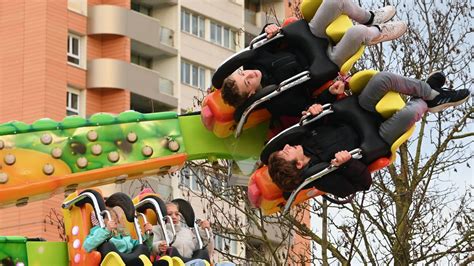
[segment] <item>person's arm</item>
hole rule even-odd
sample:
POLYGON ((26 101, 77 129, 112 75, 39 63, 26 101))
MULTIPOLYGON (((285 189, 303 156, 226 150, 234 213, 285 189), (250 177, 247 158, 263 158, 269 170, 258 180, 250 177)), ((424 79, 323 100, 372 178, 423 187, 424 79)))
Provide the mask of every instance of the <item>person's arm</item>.
POLYGON ((112 233, 108 230, 99 226, 94 226, 96 227, 91 228, 89 235, 86 238, 83 244, 83 248, 88 252, 90 252, 95 249, 107 240, 112 236, 112 233))
POLYGON ((359 161, 360 160, 353 159, 348 151, 341 151, 335 154, 335 158, 331 162, 331 164, 338 167, 338 169, 313 182, 312 185, 321 190, 339 197, 346 197, 358 191, 368 190, 372 182, 371 176, 366 165, 359 161))
POLYGON ((154 235, 152 231, 152 225, 148 223, 147 222, 144 226, 144 231, 146 232, 142 235, 144 243, 146 244, 149 250, 152 250, 153 246, 153 241, 154 235), (151 234, 148 234, 147 231, 151 232, 151 234))
POLYGON ((161 226, 157 225, 156 225, 152 227, 153 234, 152 241, 152 251, 157 254, 161 254, 165 252, 166 252, 167 246, 162 230, 161 226))
POLYGON ((324 104, 329 103, 333 103, 339 98, 337 98, 340 94, 344 93, 345 87, 345 83, 342 81, 336 81, 326 90, 325 90, 315 98, 315 103, 324 104))
POLYGON ((369 189, 372 183, 372 178, 370 173, 366 165, 360 161, 355 159, 351 159, 341 166, 336 172, 341 175, 346 179, 352 184, 354 188, 354 192, 360 191, 364 191, 369 189))

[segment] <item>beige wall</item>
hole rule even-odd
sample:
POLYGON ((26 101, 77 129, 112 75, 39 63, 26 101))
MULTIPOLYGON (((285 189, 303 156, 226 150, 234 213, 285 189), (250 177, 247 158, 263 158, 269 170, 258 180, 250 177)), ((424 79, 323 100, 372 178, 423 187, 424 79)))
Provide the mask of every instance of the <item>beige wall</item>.
POLYGON ((213 19, 221 23, 235 28, 239 28, 243 26, 243 6, 232 1, 224 0, 202 0, 198 1, 194 0, 182 0, 181 3, 183 7, 204 15, 213 19))
POLYGON ((218 67, 224 60, 235 53, 235 51, 216 45, 210 42, 196 37, 190 34, 185 33, 181 33, 181 56, 188 60, 198 63, 209 68, 214 69, 218 67))

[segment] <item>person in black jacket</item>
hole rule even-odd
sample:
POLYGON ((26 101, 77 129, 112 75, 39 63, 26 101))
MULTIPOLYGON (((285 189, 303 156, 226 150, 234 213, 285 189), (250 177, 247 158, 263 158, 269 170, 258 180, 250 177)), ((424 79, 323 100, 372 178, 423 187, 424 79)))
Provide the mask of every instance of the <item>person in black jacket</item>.
MULTIPOLYGON (((359 147, 360 141, 357 132, 348 125, 342 124, 329 118, 317 122, 307 131, 294 139, 300 139, 300 145, 286 145, 282 150, 274 152, 270 155, 268 165, 269 173, 274 183, 282 190, 286 192, 293 191, 303 182, 302 176, 306 176, 305 171, 317 164, 322 163, 328 165, 329 161, 333 166, 340 166, 337 170, 317 180, 312 184, 318 189, 340 197, 344 197, 356 192, 369 189, 372 181, 366 165, 359 161, 352 158, 348 151, 359 147)), ((415 122, 419 121, 425 112, 439 112, 451 106, 456 106, 461 104, 469 98, 470 94, 469 90, 465 89, 453 91, 442 88, 447 78, 440 72, 434 72, 427 78, 426 82, 401 76, 393 73, 385 72, 379 72, 371 78, 358 98, 358 102, 362 108, 370 112, 375 112, 375 106, 382 97, 389 91, 399 92, 413 97, 404 107, 382 123, 379 128, 379 135, 386 143, 390 145, 412 126, 415 122)), ((304 114, 309 113, 316 115, 323 111, 322 106, 314 103, 304 114)), ((342 82, 337 82, 331 86, 337 90, 344 90, 347 85, 342 82)))
POLYGON ((345 197, 356 192, 369 189, 372 182, 371 176, 366 165, 359 161, 352 158, 348 151, 358 147, 360 143, 357 133, 349 126, 343 124, 333 123, 327 123, 313 127, 310 131, 301 134, 301 145, 285 145, 282 150, 275 152, 270 155, 268 165, 269 173, 274 183, 284 192, 290 192, 296 189, 304 180, 305 172, 312 167, 318 164, 324 164, 326 167, 330 161, 334 166, 340 166, 338 169, 315 181, 312 185, 322 191, 341 197, 345 197))
MULTIPOLYGON (((312 34, 320 39, 330 39, 326 34, 326 27, 341 14, 345 14, 359 23, 348 30, 338 44, 328 47, 326 52, 330 61, 340 68, 363 44, 370 45, 398 38, 407 30, 407 23, 399 21, 385 23, 395 15, 395 9, 392 5, 373 11, 364 10, 350 0, 324 0, 314 16, 308 24, 312 34)), ((222 97, 224 102, 236 108, 240 106, 259 89, 269 85, 278 84, 304 70, 294 54, 285 49, 275 49, 264 51, 255 61, 244 65, 245 70, 239 69, 224 80, 222 88, 222 97)), ((333 102, 336 98, 333 91, 325 92, 317 99, 313 99, 313 88, 302 88, 298 87, 286 91, 266 102, 264 106, 274 117, 287 116, 299 116, 301 111, 306 109, 312 104, 316 102, 322 103, 333 102)), ((274 24, 269 24, 264 29, 269 39, 281 29, 274 24)), ((328 77, 329 82, 334 77, 328 77)))

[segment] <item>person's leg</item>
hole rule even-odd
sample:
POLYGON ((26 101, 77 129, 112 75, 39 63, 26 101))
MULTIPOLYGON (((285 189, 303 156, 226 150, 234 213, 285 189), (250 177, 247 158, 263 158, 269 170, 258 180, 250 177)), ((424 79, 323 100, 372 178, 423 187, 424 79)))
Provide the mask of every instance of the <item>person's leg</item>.
POLYGON ((337 65, 340 67, 352 56, 360 49, 361 45, 365 44, 369 42, 380 35, 380 30, 376 27, 370 27, 363 25, 355 25, 347 30, 347 31, 339 42, 329 50, 328 54, 330 59, 337 65))
POLYGON ((315 36, 323 38, 328 38, 326 34, 326 29, 329 24, 342 14, 347 14, 351 18, 358 22, 364 23, 368 21, 371 16, 370 12, 363 9, 359 6, 354 3, 350 0, 324 0, 318 9, 310 22, 308 23, 311 31, 315 36))
POLYGON ((207 249, 200 249, 195 251, 194 250, 192 257, 194 259, 201 259, 209 261, 210 260, 209 253, 207 249))
POLYGON ((379 129, 379 133, 382 138, 390 145, 394 142, 412 126, 421 119, 423 115, 428 109, 426 102, 424 100, 417 98, 418 99, 413 99, 408 102, 405 107, 400 110, 391 117, 382 123, 379 129))
POLYGON ((372 112, 376 112, 375 107, 376 105, 388 91, 395 91, 406 95, 419 97, 425 100, 429 100, 436 96, 437 92, 433 91, 427 83, 423 81, 405 77, 389 72, 379 72, 371 78, 362 92, 359 96, 359 104, 365 109, 372 112))

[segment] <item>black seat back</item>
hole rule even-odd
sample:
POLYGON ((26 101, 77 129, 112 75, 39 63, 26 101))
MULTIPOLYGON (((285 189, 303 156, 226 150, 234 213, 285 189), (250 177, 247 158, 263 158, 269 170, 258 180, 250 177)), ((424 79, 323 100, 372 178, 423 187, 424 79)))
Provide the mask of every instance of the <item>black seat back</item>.
MULTIPOLYGON (((361 141, 360 146, 363 157, 361 161, 368 165, 379 158, 390 154, 390 147, 379 135, 379 128, 384 119, 376 113, 369 112, 360 107, 357 96, 350 96, 336 102, 332 106, 334 113, 330 114, 327 119, 331 119, 348 125, 356 131, 361 141)), ((271 153, 282 149, 286 144, 295 145, 301 143, 301 139, 306 132, 315 126, 311 123, 304 126, 298 126, 291 128, 272 139, 264 148, 261 154, 260 158, 263 163, 268 164, 268 159, 271 153)))

